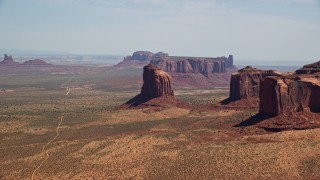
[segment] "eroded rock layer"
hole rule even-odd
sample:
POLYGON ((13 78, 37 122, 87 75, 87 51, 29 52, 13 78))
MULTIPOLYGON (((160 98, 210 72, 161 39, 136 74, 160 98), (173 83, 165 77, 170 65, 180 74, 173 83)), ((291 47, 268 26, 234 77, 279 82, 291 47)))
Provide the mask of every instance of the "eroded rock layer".
POLYGON ((292 112, 308 111, 320 113, 320 79, 318 74, 310 75, 296 75, 298 74, 284 77, 268 77, 261 83, 260 98, 260 108, 259 113, 270 116, 275 116, 292 112))
POLYGON ((230 98, 234 100, 251 97, 258 97, 259 95, 260 87, 260 83, 265 77, 272 76, 278 76, 276 77, 282 76, 281 72, 276 71, 272 70, 260 70, 249 66, 240 70, 236 73, 231 74, 230 89, 230 98))
POLYGON ((224 57, 212 58, 190 57, 186 57, 170 56, 161 54, 161 56, 157 56, 157 54, 152 58, 153 59, 149 62, 156 65, 162 69, 167 72, 186 73, 200 73, 207 77, 210 75, 208 74, 217 73, 224 73, 226 72, 226 68, 232 68, 233 66, 233 57, 231 54, 228 58, 224 57))
POLYGON ((166 96, 173 96, 174 94, 171 85, 171 76, 154 65, 149 64, 143 68, 143 80, 144 82, 141 91, 141 96, 145 98, 156 98, 166 96))

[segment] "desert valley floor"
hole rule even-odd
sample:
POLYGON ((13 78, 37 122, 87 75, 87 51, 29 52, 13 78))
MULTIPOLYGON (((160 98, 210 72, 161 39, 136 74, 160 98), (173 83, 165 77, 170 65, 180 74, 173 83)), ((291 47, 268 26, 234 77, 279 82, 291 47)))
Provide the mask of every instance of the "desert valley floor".
POLYGON ((142 68, 94 68, 89 67, 85 70, 70 69, 61 67, 54 70, 50 69, 45 71, 37 70, 15 69, 8 70, 0 69, 0 179, 320 179, 320 128, 277 132, 270 132, 256 126, 239 126, 240 123, 257 114, 258 110, 257 106, 225 105, 218 103, 229 97, 229 87, 222 87, 214 88, 174 87, 175 97, 189 105, 185 106, 154 106, 132 109, 119 109, 118 107, 139 93, 142 83, 142 68))

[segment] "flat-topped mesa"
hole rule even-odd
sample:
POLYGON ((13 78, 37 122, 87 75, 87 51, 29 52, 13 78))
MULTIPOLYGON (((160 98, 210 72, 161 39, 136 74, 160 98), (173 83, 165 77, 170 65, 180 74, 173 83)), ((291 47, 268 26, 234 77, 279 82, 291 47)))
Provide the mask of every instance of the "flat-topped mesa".
POLYGON ((131 66, 140 65, 138 66, 149 64, 149 63, 152 58, 154 54, 154 53, 147 51, 136 51, 131 55, 124 58, 121 62, 116 65, 119 66, 131 66))
POLYGON ((144 98, 148 99, 162 97, 174 96, 174 94, 171 85, 171 76, 154 65, 149 64, 149 65, 143 67, 143 80, 144 82, 141 91, 141 96, 144 98))
POLYGON ((43 60, 39 59, 35 59, 33 60, 29 60, 24 62, 23 65, 38 65, 36 66, 41 65, 52 65, 48 63, 43 60))
POLYGON ((18 65, 19 63, 14 61, 12 57, 13 56, 9 56, 6 54, 4 54, 4 60, 0 62, 0 65, 18 65))
POLYGON ((200 73, 207 77, 210 75, 208 74, 217 73, 224 73, 226 72, 226 68, 232 68, 233 66, 233 57, 231 54, 228 58, 224 57, 211 58, 201 57, 186 57, 174 56, 170 56, 167 54, 163 53, 159 54, 158 53, 153 56, 153 57, 150 62, 151 64, 155 64, 156 65, 162 69, 167 72, 186 73, 200 73))
POLYGON ((247 67, 240 70, 236 73, 231 74, 230 87, 230 99, 235 100, 252 97, 259 97, 260 86, 260 82, 266 77, 271 76, 282 76, 282 73, 278 71, 270 70, 261 70, 247 66, 247 67))
POLYGON ((312 74, 320 72, 320 61, 317 62, 303 66, 303 68, 296 70, 296 74, 312 74))
POLYGON ((319 75, 313 74, 315 75, 297 75, 282 77, 268 77, 261 83, 260 98, 260 108, 259 110, 260 114, 266 115, 272 117, 292 112, 309 111, 319 113, 320 111, 320 80, 319 75))
POLYGON ((154 54, 154 53, 147 51, 138 51, 134 52, 132 56, 127 56, 125 59, 124 57, 124 61, 134 61, 149 62, 154 54))

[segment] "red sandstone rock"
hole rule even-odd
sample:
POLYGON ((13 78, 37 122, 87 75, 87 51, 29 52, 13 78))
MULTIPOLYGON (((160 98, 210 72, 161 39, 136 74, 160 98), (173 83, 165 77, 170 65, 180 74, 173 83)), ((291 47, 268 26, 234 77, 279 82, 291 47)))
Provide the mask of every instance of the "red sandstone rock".
POLYGON ((242 69, 237 72, 239 73, 235 73, 231 75, 230 90, 230 98, 234 100, 251 97, 258 97, 259 95, 260 87, 260 83, 263 79, 264 78, 270 76, 282 76, 281 72, 270 70, 265 71, 263 70, 259 70, 255 68, 249 66, 247 67, 242 69))
POLYGON ((156 98, 166 96, 173 96, 174 94, 171 85, 171 76, 157 67, 153 65, 150 64, 144 67, 143 78, 144 83, 141 92, 141 96, 145 97, 146 98, 156 98))
POLYGON ((261 84, 260 99, 260 108, 259 112, 264 115, 271 116, 275 116, 292 112, 308 111, 315 112, 320 112, 320 79, 318 75, 294 75, 296 76, 278 77, 269 77, 264 80, 261 84))
POLYGON ((237 70, 233 64, 233 56, 229 54, 229 57, 206 58, 198 57, 190 57, 170 56, 166 53, 160 52, 152 55, 151 52, 142 51, 138 51, 131 56, 126 57, 123 61, 115 66, 143 66, 149 63, 156 65, 166 72, 167 72, 171 75, 173 79, 173 83, 178 86, 192 86, 197 87, 201 86, 208 87, 217 86, 222 87, 228 86, 230 79, 230 75, 237 70))
POLYGON ((155 64, 156 65, 162 69, 167 72, 188 73, 200 73, 207 77, 210 75, 208 74, 217 73, 224 73, 226 72, 226 68, 232 68, 233 66, 233 56, 230 55, 229 58, 224 57, 212 58, 187 57, 179 57, 171 56, 165 55, 167 56, 154 56, 150 62, 151 64, 155 64))
POLYGON ((149 65, 143 67, 143 85, 141 89, 141 93, 127 102, 121 106, 120 107, 120 108, 151 107, 163 107, 167 105, 179 105, 183 104, 178 100, 174 98, 174 94, 171 85, 172 80, 170 75, 163 71, 161 69, 154 65, 149 64, 149 65))

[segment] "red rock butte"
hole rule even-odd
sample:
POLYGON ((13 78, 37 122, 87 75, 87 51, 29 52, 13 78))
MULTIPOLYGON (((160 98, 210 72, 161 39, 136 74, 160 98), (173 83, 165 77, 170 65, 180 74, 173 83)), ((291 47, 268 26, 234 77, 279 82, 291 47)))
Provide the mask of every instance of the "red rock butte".
POLYGON ((171 84, 172 80, 171 76, 167 73, 163 71, 158 67, 154 65, 150 64, 143 67, 143 85, 141 89, 141 93, 124 104, 120 107, 125 108, 136 107, 141 105, 146 106, 161 106, 170 104, 172 105, 176 105, 180 103, 181 102, 174 98, 174 93, 171 84))
POLYGON ((150 98, 156 98, 164 96, 173 96, 174 94, 171 85, 171 76, 167 73, 163 71, 158 67, 154 65, 150 64, 142 68, 144 69, 143 74, 143 82, 144 82, 141 90, 141 94, 143 97, 150 98))
POLYGON ((270 70, 261 70, 247 66, 247 67, 240 70, 236 73, 231 74, 230 87, 230 99, 235 100, 252 97, 257 97, 259 96, 260 88, 260 84, 263 79, 269 76, 275 76, 277 77, 282 76, 282 73, 278 71, 270 70))
POLYGON ((264 115, 271 116, 276 116, 293 112, 309 112, 320 113, 320 62, 318 62, 313 64, 304 66, 302 69, 297 70, 295 74, 278 77, 268 77, 261 83, 260 98, 260 108, 259 112, 264 115))

